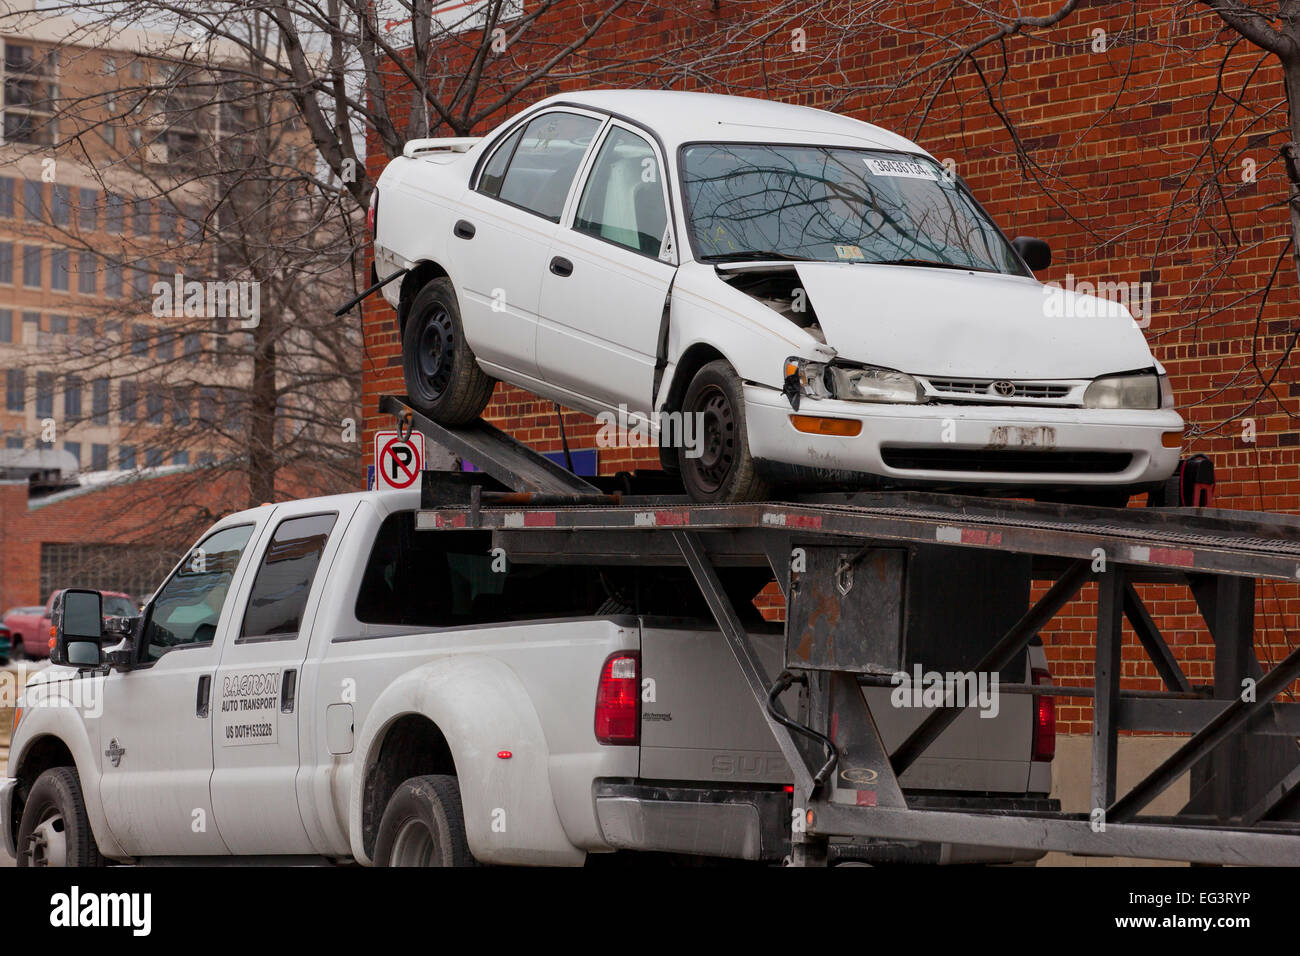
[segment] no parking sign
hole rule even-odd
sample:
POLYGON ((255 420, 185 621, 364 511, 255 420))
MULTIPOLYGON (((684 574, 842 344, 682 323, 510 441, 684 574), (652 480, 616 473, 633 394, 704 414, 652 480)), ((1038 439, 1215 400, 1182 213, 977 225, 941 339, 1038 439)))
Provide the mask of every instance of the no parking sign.
POLYGON ((419 489, 424 459, 424 435, 415 431, 404 439, 395 431, 380 431, 375 434, 374 456, 377 490, 398 490, 419 489))

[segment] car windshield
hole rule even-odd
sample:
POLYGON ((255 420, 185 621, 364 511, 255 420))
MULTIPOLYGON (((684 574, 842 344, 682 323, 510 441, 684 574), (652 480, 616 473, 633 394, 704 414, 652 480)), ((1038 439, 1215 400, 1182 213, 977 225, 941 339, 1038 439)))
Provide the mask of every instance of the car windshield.
POLYGON ((877 150, 791 145, 695 144, 683 149, 683 178, 689 223, 698 259, 716 261, 768 258, 880 264, 925 265, 1027 275, 1010 245, 962 185, 947 170, 927 158, 877 150))

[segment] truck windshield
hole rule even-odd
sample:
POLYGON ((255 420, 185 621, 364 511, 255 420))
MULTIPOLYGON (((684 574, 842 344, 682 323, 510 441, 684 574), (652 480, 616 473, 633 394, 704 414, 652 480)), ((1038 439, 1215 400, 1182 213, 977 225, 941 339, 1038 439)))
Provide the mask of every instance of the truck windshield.
POLYGON ((697 258, 713 262, 763 258, 931 266, 1027 275, 1013 249, 954 176, 928 158, 886 151, 814 146, 728 144, 693 144, 683 149, 683 180, 689 225, 697 258))

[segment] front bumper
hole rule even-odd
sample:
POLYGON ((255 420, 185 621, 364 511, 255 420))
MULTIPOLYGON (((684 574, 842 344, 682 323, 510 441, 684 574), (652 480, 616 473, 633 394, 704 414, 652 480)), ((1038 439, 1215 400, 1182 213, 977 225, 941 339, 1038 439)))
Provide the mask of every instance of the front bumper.
POLYGON ((0 845, 10 857, 16 858, 16 845, 15 834, 11 815, 13 798, 18 782, 16 778, 0 778, 0 845))
POLYGON ((836 483, 869 474, 884 483, 1025 488, 1113 488, 1155 484, 1169 477, 1178 465, 1181 447, 1163 447, 1162 434, 1183 429, 1183 419, 1173 410, 1106 410, 1043 406, 934 404, 898 405, 803 398, 797 414, 862 421, 864 427, 856 437, 844 437, 804 433, 793 428, 789 400, 775 389, 749 384, 744 389, 749 448, 760 469, 775 478, 796 476, 836 483))

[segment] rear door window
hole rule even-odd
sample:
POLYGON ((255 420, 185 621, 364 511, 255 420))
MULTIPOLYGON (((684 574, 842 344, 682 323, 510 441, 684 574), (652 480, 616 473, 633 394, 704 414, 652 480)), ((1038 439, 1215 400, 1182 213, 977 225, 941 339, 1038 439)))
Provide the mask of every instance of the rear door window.
MULTIPOLYGON (((524 129, 510 159, 496 195, 501 200, 537 214, 558 223, 573 180, 591 142, 601 124, 597 118, 568 112, 547 112, 531 120, 524 129)), ((501 151, 493 156, 494 163, 501 151)))
POLYGON ((338 515, 330 513, 284 519, 275 530, 256 576, 246 610, 238 642, 270 640, 292 640, 298 636, 304 612, 321 557, 338 515))

